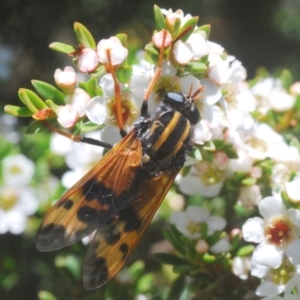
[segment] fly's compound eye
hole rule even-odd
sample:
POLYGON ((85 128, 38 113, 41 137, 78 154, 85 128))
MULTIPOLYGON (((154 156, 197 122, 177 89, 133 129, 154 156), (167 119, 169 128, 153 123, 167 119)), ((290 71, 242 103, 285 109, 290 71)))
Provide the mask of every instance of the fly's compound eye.
POLYGON ((198 123, 200 119, 200 114, 192 99, 188 99, 182 94, 174 92, 169 92, 164 95, 163 100, 164 103, 170 105, 173 109, 177 110, 183 114, 190 122, 190 123, 194 125, 198 123))

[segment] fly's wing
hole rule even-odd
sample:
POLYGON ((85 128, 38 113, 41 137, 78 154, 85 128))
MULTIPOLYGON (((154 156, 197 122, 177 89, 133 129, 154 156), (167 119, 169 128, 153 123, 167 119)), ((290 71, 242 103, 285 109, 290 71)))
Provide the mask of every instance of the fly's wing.
POLYGON ((126 207, 119 211, 116 217, 112 219, 106 224, 100 226, 95 234, 88 251, 84 265, 83 274, 83 279, 85 288, 90 289, 94 289, 103 285, 116 275, 117 272, 121 269, 129 255, 156 212, 175 179, 177 171, 163 172, 160 176, 148 180, 144 180, 136 192, 136 196, 126 207))
POLYGON ((39 251, 49 251, 56 250, 69 245, 77 241, 91 233, 105 223, 116 216, 117 212, 128 204, 132 197, 137 170, 140 166, 142 155, 141 141, 136 138, 137 132, 133 130, 116 145, 78 182, 53 206, 46 216, 41 225, 36 238, 36 246, 39 251))

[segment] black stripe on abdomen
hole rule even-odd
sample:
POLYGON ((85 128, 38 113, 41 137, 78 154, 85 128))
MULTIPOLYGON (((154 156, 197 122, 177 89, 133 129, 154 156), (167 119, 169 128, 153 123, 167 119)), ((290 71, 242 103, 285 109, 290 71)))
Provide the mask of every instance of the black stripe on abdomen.
POLYGON ((185 143, 190 139, 191 131, 191 127, 190 123, 180 112, 174 111, 167 111, 157 116, 157 118, 150 127, 150 131, 147 135, 143 137, 143 143, 146 149, 146 153, 151 157, 156 160, 162 161, 166 163, 174 156, 178 153, 182 151, 185 143))

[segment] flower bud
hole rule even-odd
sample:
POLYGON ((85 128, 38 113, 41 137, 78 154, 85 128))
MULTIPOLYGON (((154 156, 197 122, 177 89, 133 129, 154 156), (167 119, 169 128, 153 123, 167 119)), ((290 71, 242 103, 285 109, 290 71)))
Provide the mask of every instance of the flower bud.
POLYGON ((60 125, 65 128, 72 128, 76 123, 79 118, 79 116, 76 110, 72 105, 68 104, 67 105, 59 107, 57 110, 57 114, 58 118, 57 119, 60 125))
POLYGON ((77 65, 80 71, 86 73, 90 73, 94 72, 97 68, 99 64, 99 58, 97 53, 95 50, 88 48, 84 48, 80 53, 78 57, 77 65))
POLYGON ((60 69, 56 69, 55 74, 54 72, 54 77, 56 85, 61 89, 64 93, 69 94, 73 93, 74 90, 77 82, 77 75, 75 71, 72 67, 68 66, 64 68, 64 72, 60 69))
POLYGON ((108 55, 110 55, 110 59, 113 66, 115 66, 119 65, 123 63, 127 57, 128 53, 128 49, 124 47, 118 38, 113 36, 108 39, 103 39, 98 43, 97 48, 97 52, 99 57, 99 61, 105 65, 109 64, 109 60, 108 55))

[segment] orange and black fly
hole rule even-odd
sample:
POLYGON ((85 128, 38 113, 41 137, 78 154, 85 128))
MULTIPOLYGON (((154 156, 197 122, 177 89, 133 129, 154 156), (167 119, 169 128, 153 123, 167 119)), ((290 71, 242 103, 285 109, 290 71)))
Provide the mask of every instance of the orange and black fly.
MULTIPOLYGON (((88 235, 95 232, 93 239, 89 247, 84 264, 83 271, 84 286, 88 289, 93 289, 101 286, 110 280, 120 270, 157 210, 174 181, 176 176, 184 164, 186 152, 193 148, 193 125, 199 121, 199 112, 194 103, 194 95, 186 95, 175 92, 169 92, 165 93, 154 114, 149 114, 147 107, 148 91, 142 105, 140 118, 134 125, 132 130, 126 135, 121 121, 120 131, 123 136, 122 140, 114 146, 101 142, 77 136, 70 136, 48 124, 51 129, 76 140, 103 146, 109 149, 105 156, 53 206, 46 216, 37 234, 36 243, 37 249, 41 251, 52 251, 68 246, 88 235)), ((160 71, 159 66, 156 76, 160 71)), ((162 56, 159 65, 161 66, 162 56)))

